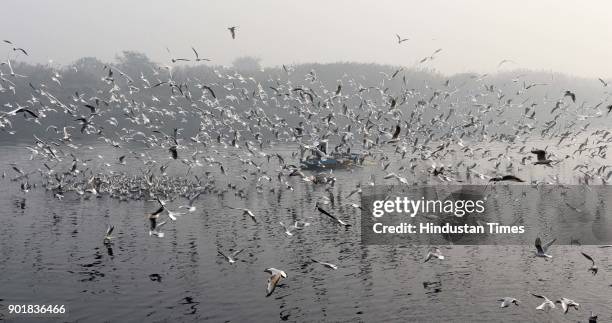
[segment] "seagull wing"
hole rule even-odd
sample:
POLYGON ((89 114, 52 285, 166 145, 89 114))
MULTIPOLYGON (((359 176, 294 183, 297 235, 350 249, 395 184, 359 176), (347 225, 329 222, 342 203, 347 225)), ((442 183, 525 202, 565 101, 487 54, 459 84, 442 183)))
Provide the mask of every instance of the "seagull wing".
MULTIPOLYGON (((544 251, 542 247, 541 240, 538 236, 535 241, 535 246, 539 254, 540 253, 544 253, 544 251)), ((540 296, 533 294, 534 296, 539 297, 541 297, 540 296)))
POLYGON ((165 208, 162 204, 162 206, 160 206, 160 208, 153 213, 152 212, 151 216, 155 216, 159 214, 165 210, 165 208))
POLYGON ((265 296, 269 296, 272 294, 281 278, 281 274, 279 273, 274 273, 276 274, 272 274, 268 279, 267 286, 267 295, 265 296))
POLYGON ((593 266, 595 265, 595 262, 593 258, 587 254, 583 252, 580 253, 586 258, 591 261, 593 266))
POLYGON ((543 248, 545 252, 547 249, 548 251, 548 249, 556 240, 556 238, 546 243, 543 248))
POLYGON ((218 254, 223 256, 227 261, 230 261, 230 258, 222 252, 223 251, 218 250, 218 254))

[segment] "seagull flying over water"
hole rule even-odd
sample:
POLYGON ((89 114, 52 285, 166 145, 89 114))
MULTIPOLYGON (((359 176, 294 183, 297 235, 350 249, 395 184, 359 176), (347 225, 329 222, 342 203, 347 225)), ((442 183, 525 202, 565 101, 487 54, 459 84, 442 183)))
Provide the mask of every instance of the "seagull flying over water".
POLYGON ((334 264, 326 262, 319 261, 314 259, 310 259, 315 263, 317 263, 322 265, 333 270, 337 270, 338 268, 338 266, 334 264))
POLYGON ((533 294, 532 295, 536 297, 544 300, 543 303, 536 307, 536 310, 543 310, 547 312, 551 309, 552 309, 556 308, 555 303, 554 303, 549 299, 545 296, 531 293, 533 294))
POLYGON ((570 299, 563 297, 556 301, 556 303, 560 303, 565 315, 570 310, 568 309, 572 307, 577 310, 579 310, 578 309, 580 305, 574 301, 570 299))
POLYGON ((424 264, 433 258, 436 258, 440 260, 444 260, 445 258, 443 254, 442 256, 441 250, 438 248, 432 248, 427 254, 423 262, 424 264))
POLYGON ((270 274, 270 277, 268 278, 266 291, 267 293, 266 297, 271 295, 282 278, 287 278, 287 274, 283 271, 275 268, 268 268, 264 270, 264 271, 270 274))
POLYGON ((110 243, 112 238, 114 238, 111 235, 114 229, 114 226, 109 225, 106 231, 104 239, 104 244, 108 244, 110 243))
POLYGON ((501 302, 500 307, 503 308, 507 307, 512 304, 514 304, 518 307, 520 302, 516 299, 511 297, 504 297, 500 299, 497 300, 501 302))
POLYGON ((230 264, 234 264, 236 261, 235 257, 243 251, 245 249, 240 249, 234 251, 229 255, 224 254, 222 251, 218 250, 218 254, 224 257, 230 264))
POLYGON ((590 263, 592 263, 590 268, 588 268, 588 271, 592 273, 594 275, 596 275, 598 271, 598 267, 595 264, 595 262, 593 258, 589 255, 583 252, 580 253, 586 258, 592 262, 590 263))
POLYGON ((548 249, 556 240, 555 238, 544 245, 543 246, 541 240, 538 236, 535 241, 535 245, 536 249, 535 254, 537 257, 552 258, 552 256, 546 253, 548 249))

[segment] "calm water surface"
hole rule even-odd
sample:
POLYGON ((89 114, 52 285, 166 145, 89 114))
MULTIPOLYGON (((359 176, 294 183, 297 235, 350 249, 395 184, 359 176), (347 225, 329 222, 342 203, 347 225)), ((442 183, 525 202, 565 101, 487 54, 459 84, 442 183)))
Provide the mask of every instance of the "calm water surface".
MULTIPOLYGON (((83 199, 70 192, 60 201, 40 187, 26 194, 19 191, 19 183, 9 181, 14 174, 7 163, 18 162, 26 170, 30 164, 37 168, 42 165, 31 161, 25 148, 0 147, 0 161, 8 176, 0 184, 0 306, 11 304, 65 304, 69 314, 54 321, 115 321, 119 322, 168 321, 312 321, 389 321, 474 322, 515 321, 567 322, 586 321, 590 310, 599 313, 601 322, 612 321, 612 300, 610 248, 553 246, 551 260, 533 259, 531 246, 454 246, 442 249, 447 260, 421 263, 428 246, 364 246, 360 244, 359 212, 342 205, 357 183, 368 181, 373 167, 334 173, 338 180, 333 192, 337 200, 325 207, 354 225, 347 228, 338 227, 314 210, 315 201, 328 194, 323 186, 302 183, 297 177, 288 178, 295 190, 278 189, 276 179, 259 191, 252 188, 258 183, 251 175, 248 180, 240 179, 240 161, 225 166, 232 179, 216 175, 220 183, 230 181, 245 189, 246 197, 240 198, 231 190, 224 195, 202 194, 196 204, 198 210, 164 226, 165 239, 148 236, 148 222, 145 215, 157 209, 156 201, 122 201, 106 197, 83 199), (534 310, 540 301, 527 293, 534 292, 556 298, 564 296, 580 302, 582 309, 563 315, 560 310, 545 313, 534 310), (281 268, 289 275, 270 297, 265 297, 266 267, 281 268), (303 219, 313 224, 289 237, 277 222, 291 223, 295 219, 303 219), (598 259, 600 274, 593 276, 587 272, 588 264, 580 254, 581 249, 598 259), (234 265, 228 264, 217 252, 245 248, 234 265), (500 309, 497 298, 511 295, 523 301, 520 306, 500 309), (102 238, 108 223, 115 225, 114 242, 110 249, 103 245, 102 238), (226 206, 250 208, 260 220, 257 224, 226 206), (310 262, 311 257, 336 264, 340 268, 334 271, 310 262)), ((111 163, 121 154, 104 146, 86 153, 91 155, 90 167, 99 166, 98 153, 111 163)), ((168 203, 171 211, 187 203, 185 199, 180 198, 168 203)), ((528 179, 536 176, 525 169, 521 175, 528 179)), ((215 168, 207 165, 194 174, 215 168)), ((269 169, 278 169, 273 160, 269 169)), ((377 171, 378 180, 383 182, 381 173, 377 171)), ((359 199, 352 196, 351 201, 359 203, 359 199)), ((131 159, 128 164, 139 165, 131 159)))

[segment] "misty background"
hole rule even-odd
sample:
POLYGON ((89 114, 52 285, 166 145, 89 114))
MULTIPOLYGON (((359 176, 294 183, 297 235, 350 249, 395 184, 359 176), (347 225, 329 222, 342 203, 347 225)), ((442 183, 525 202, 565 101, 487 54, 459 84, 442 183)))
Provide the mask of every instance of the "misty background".
POLYGON ((444 49, 434 61, 420 64, 446 75, 465 72, 492 73, 498 71, 498 65, 504 58, 516 62, 502 65, 501 69, 526 69, 559 72, 586 77, 612 77, 612 64, 607 63, 612 55, 612 31, 608 26, 612 3, 605 1, 518 1, 494 2, 483 0, 449 1, 347 1, 283 1, 273 0, 251 1, 246 0, 212 1, 183 0, 168 2, 138 0, 122 1, 86 1, 68 0, 56 1, 8 0, 2 2, 0 25, 2 39, 8 39, 29 50, 30 57, 18 57, 29 62, 68 64, 82 57, 94 56, 103 61, 110 61, 123 50, 135 50, 147 54, 153 61, 168 64, 170 60, 166 47, 177 57, 192 57, 191 46, 195 47, 202 57, 210 58, 213 64, 229 66, 239 56, 259 57, 263 66, 278 66, 282 64, 346 62, 377 63, 387 65, 412 66, 438 48, 444 49), (238 26, 237 37, 233 41, 226 29, 230 26, 238 26), (398 45, 395 34, 410 40, 398 45))

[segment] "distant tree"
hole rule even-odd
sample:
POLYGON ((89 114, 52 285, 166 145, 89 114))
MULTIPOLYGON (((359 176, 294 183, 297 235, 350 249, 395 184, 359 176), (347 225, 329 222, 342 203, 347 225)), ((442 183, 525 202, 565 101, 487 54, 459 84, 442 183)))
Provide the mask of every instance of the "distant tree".
POLYGON ((259 58, 248 56, 242 56, 244 57, 239 57, 235 59, 232 63, 233 67, 237 70, 246 71, 260 71, 261 67, 260 63, 261 59, 259 58))
POLYGON ((96 75, 102 73, 103 69, 104 63, 94 57, 84 57, 75 61, 67 67, 70 70, 75 69, 75 71, 83 73, 88 73, 96 75))
POLYGON ((152 72, 155 68, 156 64, 151 61, 146 54, 134 51, 123 51, 120 55, 116 55, 115 59, 117 63, 117 67, 126 73, 133 77, 140 75, 141 72, 146 75, 152 72))

